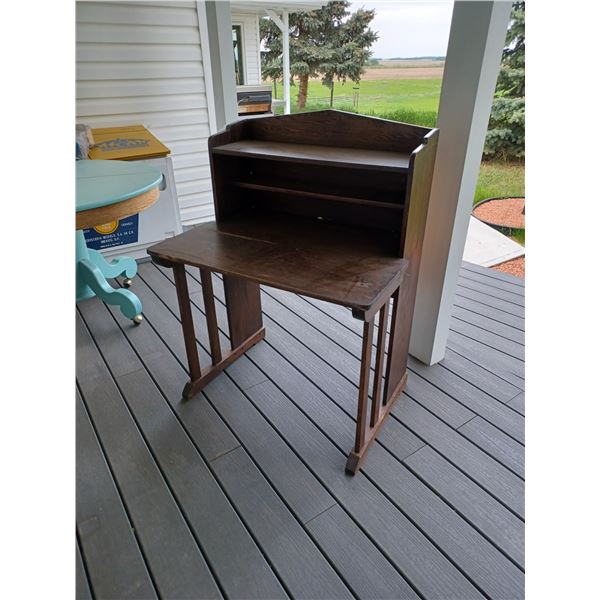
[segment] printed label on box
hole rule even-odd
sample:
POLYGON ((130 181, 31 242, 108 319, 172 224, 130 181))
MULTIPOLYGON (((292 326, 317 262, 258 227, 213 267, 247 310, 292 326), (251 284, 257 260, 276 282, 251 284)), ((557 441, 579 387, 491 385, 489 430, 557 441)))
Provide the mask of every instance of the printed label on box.
POLYGON ((99 250, 138 242, 139 224, 139 215, 138 214, 125 218, 84 230, 84 235, 86 242, 88 248, 99 250))

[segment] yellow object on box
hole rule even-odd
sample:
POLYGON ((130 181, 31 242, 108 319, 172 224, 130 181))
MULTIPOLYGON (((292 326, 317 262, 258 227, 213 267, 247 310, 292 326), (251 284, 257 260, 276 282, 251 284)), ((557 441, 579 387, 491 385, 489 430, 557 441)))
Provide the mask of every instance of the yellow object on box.
POLYGON ((93 128, 92 132, 95 144, 89 151, 89 158, 99 160, 133 160, 154 158, 167 156, 171 151, 145 128, 141 125, 104 128, 93 128))

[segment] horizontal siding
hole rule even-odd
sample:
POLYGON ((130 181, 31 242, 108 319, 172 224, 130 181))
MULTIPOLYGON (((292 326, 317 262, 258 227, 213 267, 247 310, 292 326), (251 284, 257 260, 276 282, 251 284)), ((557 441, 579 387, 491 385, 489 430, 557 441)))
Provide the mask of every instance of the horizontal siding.
POLYGON ((256 85, 261 83, 260 78, 260 59, 258 43, 258 25, 256 15, 240 14, 232 13, 232 25, 242 25, 243 48, 244 52, 243 56, 245 75, 245 85, 256 85))
POLYGON ((187 225, 214 217, 207 147, 207 139, 210 133, 205 83, 196 2, 78 2, 77 9, 76 49, 77 53, 76 109, 77 121, 96 127, 142 124, 171 149, 182 223, 187 225))

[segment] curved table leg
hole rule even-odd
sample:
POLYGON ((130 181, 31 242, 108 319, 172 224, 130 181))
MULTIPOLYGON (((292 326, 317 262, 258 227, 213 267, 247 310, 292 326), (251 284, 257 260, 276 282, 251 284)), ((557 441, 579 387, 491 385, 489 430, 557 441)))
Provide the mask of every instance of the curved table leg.
POLYGON ((89 287, 91 291, 107 304, 118 305, 121 311, 126 317, 135 321, 136 323, 141 321, 142 306, 138 297, 129 290, 112 288, 109 284, 101 271, 91 260, 84 258, 77 261, 77 270, 78 288, 85 286, 89 287))
POLYGON ((89 259, 93 264, 99 268, 103 275, 107 278, 114 278, 121 275, 125 275, 129 280, 137 274, 137 263, 133 258, 127 257, 121 257, 111 261, 107 261, 100 251, 92 249, 88 249, 89 259))

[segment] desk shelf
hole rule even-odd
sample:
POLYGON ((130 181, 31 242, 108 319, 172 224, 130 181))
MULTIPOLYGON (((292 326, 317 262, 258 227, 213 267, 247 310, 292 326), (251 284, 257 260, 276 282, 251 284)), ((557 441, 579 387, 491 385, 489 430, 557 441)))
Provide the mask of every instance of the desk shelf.
POLYGON ((304 163, 308 168, 311 164, 349 168, 356 168, 379 171, 409 172, 410 153, 406 153, 376 150, 293 143, 286 143, 261 140, 245 139, 213 148, 215 154, 256 158, 275 161, 304 163))

